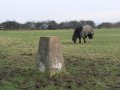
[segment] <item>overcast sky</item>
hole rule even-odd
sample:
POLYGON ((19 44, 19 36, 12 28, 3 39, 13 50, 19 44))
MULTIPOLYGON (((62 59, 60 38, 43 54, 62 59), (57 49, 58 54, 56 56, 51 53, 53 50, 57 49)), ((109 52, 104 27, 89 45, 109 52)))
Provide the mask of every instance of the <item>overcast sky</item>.
POLYGON ((3 22, 7 20, 13 20, 18 22, 23 23, 27 21, 39 21, 54 20, 58 22, 74 20, 92 20, 96 22, 115 22, 120 21, 120 0, 0 0, 0 22, 3 22))

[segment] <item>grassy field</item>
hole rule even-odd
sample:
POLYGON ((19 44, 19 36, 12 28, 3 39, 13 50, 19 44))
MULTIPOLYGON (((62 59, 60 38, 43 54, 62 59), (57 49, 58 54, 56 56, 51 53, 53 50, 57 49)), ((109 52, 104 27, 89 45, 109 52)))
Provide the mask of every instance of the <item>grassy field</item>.
POLYGON ((75 45, 71 40, 71 38, 73 31, 71 30, 54 30, 50 31, 46 30, 42 31, 35 30, 31 31, 0 31, 0 90, 120 90, 120 29, 100 29, 95 31, 94 39, 90 42, 92 43, 83 43, 79 44, 78 41, 75 45), (36 58, 38 47, 38 43, 41 36, 57 36, 60 38, 62 46, 63 55, 65 60, 66 70, 66 71, 70 74, 62 76, 57 76, 50 78, 46 78, 41 74, 36 71, 36 58))

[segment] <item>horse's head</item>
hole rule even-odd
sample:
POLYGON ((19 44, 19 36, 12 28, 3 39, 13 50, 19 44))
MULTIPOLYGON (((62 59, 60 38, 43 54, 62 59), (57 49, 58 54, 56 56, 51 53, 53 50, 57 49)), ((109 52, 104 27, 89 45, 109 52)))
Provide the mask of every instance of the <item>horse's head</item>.
POLYGON ((72 38, 72 40, 75 44, 77 39, 76 36, 73 35, 72 38))
POLYGON ((94 33, 89 33, 88 36, 89 39, 93 39, 93 37, 94 33))

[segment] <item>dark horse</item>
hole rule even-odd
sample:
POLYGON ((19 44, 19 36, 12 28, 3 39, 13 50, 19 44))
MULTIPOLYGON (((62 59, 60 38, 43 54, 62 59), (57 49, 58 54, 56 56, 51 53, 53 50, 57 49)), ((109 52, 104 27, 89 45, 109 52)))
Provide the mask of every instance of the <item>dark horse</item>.
POLYGON ((79 39, 79 43, 81 43, 81 38, 80 34, 83 28, 84 27, 80 26, 76 28, 73 34, 72 39, 72 40, 75 44, 78 37, 79 39))
POLYGON ((87 38, 92 39, 93 38, 93 34, 95 34, 91 32, 92 28, 91 30, 91 26, 87 26, 89 25, 85 26, 80 26, 76 28, 73 34, 72 39, 73 42, 76 43, 78 37, 79 41, 80 44, 81 42, 81 38, 83 38, 84 42, 85 44, 86 42, 85 38, 89 37, 87 38))

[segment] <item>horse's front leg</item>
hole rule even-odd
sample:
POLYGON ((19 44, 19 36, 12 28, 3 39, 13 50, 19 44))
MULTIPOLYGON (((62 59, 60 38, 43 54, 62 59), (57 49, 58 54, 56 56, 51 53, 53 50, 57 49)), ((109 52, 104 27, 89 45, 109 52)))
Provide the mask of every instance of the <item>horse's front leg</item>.
POLYGON ((83 37, 84 43, 86 43, 85 37, 83 37))

